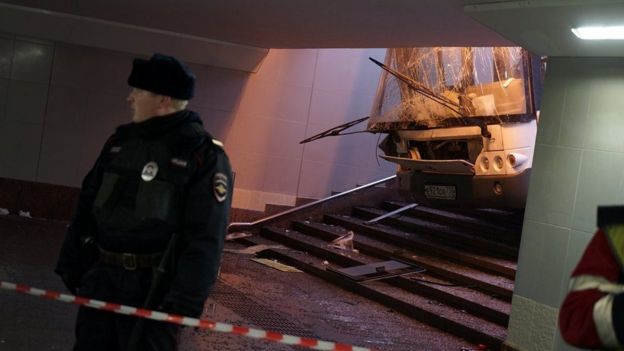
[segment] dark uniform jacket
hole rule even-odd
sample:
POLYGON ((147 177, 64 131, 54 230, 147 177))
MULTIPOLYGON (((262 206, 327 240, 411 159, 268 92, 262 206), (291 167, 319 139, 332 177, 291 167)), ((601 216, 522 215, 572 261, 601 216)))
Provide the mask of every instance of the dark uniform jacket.
MULTIPOLYGON (((173 233, 178 233, 180 239, 176 242, 174 259, 159 302, 169 312, 198 317, 210 290, 216 279, 228 220, 232 194, 231 171, 228 159, 220 144, 204 131, 199 115, 191 111, 185 110, 167 116, 155 117, 143 122, 121 125, 106 143, 97 161, 83 182, 75 216, 68 230, 55 271, 66 278, 82 291, 86 271, 97 269, 98 265, 93 266, 89 256, 93 255, 84 250, 84 239, 92 237, 101 249, 115 253, 151 254, 164 252, 173 233)), ((95 295, 114 298, 114 292, 109 295, 101 292, 95 295)))

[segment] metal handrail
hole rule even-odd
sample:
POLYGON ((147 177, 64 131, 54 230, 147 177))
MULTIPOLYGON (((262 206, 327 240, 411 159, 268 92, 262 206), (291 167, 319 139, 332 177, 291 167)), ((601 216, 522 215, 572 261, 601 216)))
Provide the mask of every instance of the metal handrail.
POLYGON ((241 230, 259 225, 273 220, 282 216, 285 216, 323 203, 349 194, 360 190, 378 185, 394 179, 398 176, 394 175, 390 176, 352 189, 321 199, 296 207, 287 210, 252 222, 233 222, 228 225, 228 233, 232 227, 241 227, 241 230))

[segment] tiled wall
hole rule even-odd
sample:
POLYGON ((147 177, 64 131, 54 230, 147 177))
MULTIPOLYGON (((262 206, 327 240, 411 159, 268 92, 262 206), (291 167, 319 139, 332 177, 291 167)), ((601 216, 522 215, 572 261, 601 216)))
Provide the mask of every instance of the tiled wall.
POLYGON ((0 126, 0 177, 15 178, 30 181, 36 180, 41 144, 41 136, 43 132, 46 107, 48 100, 48 89, 54 52, 54 44, 42 41, 16 39, 9 36, 0 36, 0 126))
MULTIPOLYGON (((317 198, 329 195, 332 190, 343 190, 392 174, 395 168, 384 161, 377 165, 376 154, 377 135, 364 134, 324 139, 305 145, 297 143, 306 137, 340 124, 369 114, 380 70, 366 59, 369 55, 382 60, 386 50, 316 50, 271 50, 257 73, 253 74, 198 65, 190 65, 198 77, 197 94, 189 106, 201 114, 207 129, 216 137, 224 141, 236 175, 236 185, 234 203, 235 207, 262 210, 266 202, 292 205, 297 197, 317 198)), ((34 182, 77 187, 93 163, 103 143, 118 124, 129 122, 130 114, 125 99, 129 91, 126 81, 134 55, 93 48, 1 35, 0 41, 0 177, 34 182)))
MULTIPOLYGON (((382 60, 386 50, 271 50, 257 74, 251 75, 240 101, 233 127, 225 140, 237 173, 236 179, 238 190, 233 201, 241 207, 256 208, 266 201, 279 204, 294 204, 295 196, 307 198, 319 198, 329 195, 331 191, 341 191, 394 173, 394 166, 383 161, 378 165, 375 155, 378 136, 370 134, 359 134, 340 137, 330 137, 302 145, 299 141, 337 125, 368 115, 370 111, 380 69, 368 61, 369 55, 382 60)), ((365 129, 365 125, 359 125, 352 130, 365 129)))
POLYGON ((570 274, 596 229, 596 209, 598 205, 624 204, 624 117, 624 60, 603 58, 563 58, 551 57, 548 62, 541 115, 538 129, 532 174, 527 203, 508 339, 509 344, 523 350, 574 350, 561 340, 555 323, 559 306, 566 292, 570 274))

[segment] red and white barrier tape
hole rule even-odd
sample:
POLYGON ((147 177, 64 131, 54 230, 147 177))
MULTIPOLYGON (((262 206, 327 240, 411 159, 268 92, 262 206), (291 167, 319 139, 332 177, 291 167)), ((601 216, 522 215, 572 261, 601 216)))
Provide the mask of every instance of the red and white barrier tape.
POLYGON ((373 351, 372 349, 344 344, 301 337, 246 327, 188 317, 112 303, 51 291, 39 289, 20 284, 16 284, 4 281, 0 281, 0 289, 10 290, 39 297, 75 304, 106 311, 149 319, 220 332, 236 334, 252 338, 263 339, 286 344, 306 347, 318 350, 351 351, 373 351))

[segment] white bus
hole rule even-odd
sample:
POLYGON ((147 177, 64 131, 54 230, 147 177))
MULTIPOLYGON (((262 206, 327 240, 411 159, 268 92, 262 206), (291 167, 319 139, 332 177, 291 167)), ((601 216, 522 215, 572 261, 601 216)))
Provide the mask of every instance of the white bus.
POLYGON ((384 64, 374 61, 384 69, 380 79, 375 100, 367 128, 370 133, 388 133, 379 146, 384 153, 381 157, 398 165, 398 176, 402 194, 410 200, 435 205, 507 208, 523 208, 526 200, 537 126, 537 113, 541 88, 540 61, 520 47, 433 47, 389 49, 384 64))

